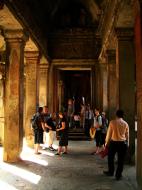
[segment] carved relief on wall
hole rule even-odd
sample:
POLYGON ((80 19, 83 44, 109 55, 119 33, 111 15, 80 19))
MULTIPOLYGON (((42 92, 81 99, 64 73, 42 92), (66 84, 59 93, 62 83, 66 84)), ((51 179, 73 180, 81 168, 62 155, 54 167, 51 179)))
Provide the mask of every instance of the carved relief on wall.
POLYGON ((93 30, 88 29, 69 29, 71 30, 66 30, 55 33, 53 33, 50 37, 48 42, 49 54, 51 57, 52 58, 85 58, 83 59, 92 58, 96 58, 98 51, 98 49, 95 33, 93 30))

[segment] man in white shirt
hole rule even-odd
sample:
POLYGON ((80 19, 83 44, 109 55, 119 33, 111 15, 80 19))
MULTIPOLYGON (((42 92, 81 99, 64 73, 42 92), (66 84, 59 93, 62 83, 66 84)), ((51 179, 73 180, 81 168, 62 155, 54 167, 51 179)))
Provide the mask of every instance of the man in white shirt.
POLYGON ((109 124, 109 125, 106 138, 106 146, 108 146, 108 171, 104 171, 104 174, 108 176, 113 176, 114 174, 114 159, 116 152, 118 155, 118 162, 116 172, 115 174, 116 180, 120 180, 122 177, 123 168, 124 164, 124 160, 129 142, 129 127, 126 121, 123 120, 123 118, 124 112, 121 110, 117 110, 116 115, 116 119, 111 121, 109 124))

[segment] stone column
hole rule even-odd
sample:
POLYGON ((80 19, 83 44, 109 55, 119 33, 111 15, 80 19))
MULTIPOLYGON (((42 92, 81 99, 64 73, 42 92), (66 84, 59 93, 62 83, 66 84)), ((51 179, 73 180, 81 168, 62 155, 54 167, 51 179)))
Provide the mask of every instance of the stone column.
POLYGON ((63 94, 62 95, 63 89, 62 91, 63 87, 63 82, 64 81, 60 80, 58 82, 58 103, 59 103, 58 107, 58 111, 62 110, 62 106, 63 94))
POLYGON ((96 95, 96 91, 95 90, 96 86, 95 73, 95 68, 93 65, 90 72, 91 82, 91 106, 94 110, 96 104, 96 100, 95 99, 96 95))
POLYGON ((53 92, 54 94, 53 90, 54 88, 53 87, 54 81, 53 72, 54 74, 53 69, 53 65, 51 64, 49 68, 49 84, 48 93, 49 91, 48 96, 49 94, 48 103, 49 110, 52 114, 53 110, 53 92))
POLYGON ((48 99, 48 88, 49 84, 48 86, 49 80, 49 76, 48 71, 49 65, 47 62, 45 63, 40 64, 40 68, 39 81, 39 105, 42 106, 47 105, 48 99))
POLYGON ((108 70, 108 110, 109 108, 108 113, 109 120, 112 120, 110 119, 114 118, 116 111, 118 107, 118 85, 116 71, 116 50, 107 50, 107 54, 108 70))
POLYGON ((96 62, 95 69, 95 79, 96 83, 95 88, 95 101, 96 105, 94 105, 98 108, 101 108, 101 98, 102 94, 101 91, 102 93, 100 86, 101 88, 101 76, 100 72, 101 74, 100 70, 100 66, 99 61, 97 64, 96 62))
POLYGON ((102 111, 107 111, 108 107, 108 93, 107 95, 108 90, 107 92, 108 86, 107 87, 108 83, 108 70, 107 72, 108 68, 107 63, 100 63, 101 75, 101 84, 102 98, 102 105, 101 107, 102 111))
POLYGON ((38 92, 39 91, 38 86, 38 75, 39 57, 39 52, 37 51, 33 52, 28 51, 30 52, 25 52, 26 64, 26 69, 25 67, 26 72, 25 89, 25 127, 24 125, 25 136, 26 142, 28 146, 33 147, 34 142, 33 141, 33 137, 32 132, 30 126, 30 120, 33 114, 36 113, 37 109, 39 105, 39 101, 38 92))
POLYGON ((3 145, 4 143, 4 87, 5 73, 5 64, 0 63, 0 145, 3 145))
POLYGON ((142 1, 140 1, 140 5, 137 8, 135 23, 135 39, 136 57, 136 78, 137 100, 136 98, 137 102, 136 102, 137 104, 137 167, 137 179, 138 183, 141 187, 142 189, 142 1))
POLYGON ((129 125, 130 129, 130 140, 129 138, 130 144, 130 150, 129 148, 130 154, 130 162, 134 161, 135 151, 135 103, 135 61, 134 44, 133 33, 133 29, 129 28, 118 28, 116 29, 117 39, 117 59, 119 70, 119 108, 123 109, 125 113, 125 118, 129 125))
POLYGON ((24 78, 24 51, 25 41, 26 39, 24 34, 22 30, 8 30, 4 32, 5 42, 6 40, 6 70, 5 91, 5 117, 4 138, 4 158, 3 156, 4 161, 9 162, 16 162, 19 158, 20 152, 21 154, 23 139, 23 100, 24 88, 23 90, 24 84, 23 80, 24 78))

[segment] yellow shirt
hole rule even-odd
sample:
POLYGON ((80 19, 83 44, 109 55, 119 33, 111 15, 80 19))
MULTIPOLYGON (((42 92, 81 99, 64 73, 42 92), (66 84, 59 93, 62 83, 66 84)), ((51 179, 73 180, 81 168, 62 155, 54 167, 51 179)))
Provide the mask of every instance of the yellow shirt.
POLYGON ((121 118, 120 118, 110 121, 106 137, 106 144, 107 144, 111 141, 109 140, 118 141, 125 141, 125 140, 129 141, 129 127, 127 123, 128 122, 126 122, 121 118))

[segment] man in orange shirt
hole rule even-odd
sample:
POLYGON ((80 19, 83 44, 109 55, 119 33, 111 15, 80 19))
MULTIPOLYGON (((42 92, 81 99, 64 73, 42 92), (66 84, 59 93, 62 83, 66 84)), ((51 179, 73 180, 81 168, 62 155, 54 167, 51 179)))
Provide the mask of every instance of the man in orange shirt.
POLYGON ((110 121, 107 133, 106 140, 106 146, 108 146, 108 171, 104 171, 104 174, 108 176, 113 176, 114 174, 114 159, 116 152, 118 155, 118 160, 116 172, 115 174, 116 180, 120 180, 122 177, 123 168, 124 162, 124 158, 126 154, 127 149, 129 142, 129 127, 126 121, 123 120, 123 118, 124 112, 121 110, 117 110, 116 114, 116 118, 117 119, 110 121))

